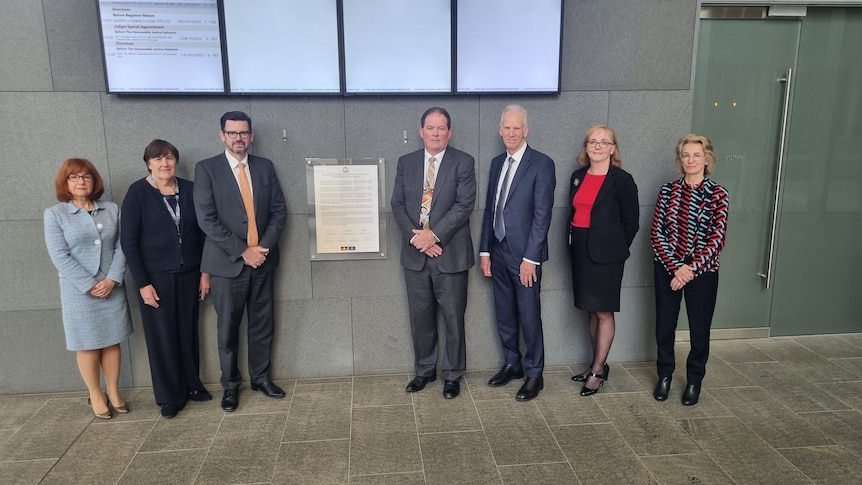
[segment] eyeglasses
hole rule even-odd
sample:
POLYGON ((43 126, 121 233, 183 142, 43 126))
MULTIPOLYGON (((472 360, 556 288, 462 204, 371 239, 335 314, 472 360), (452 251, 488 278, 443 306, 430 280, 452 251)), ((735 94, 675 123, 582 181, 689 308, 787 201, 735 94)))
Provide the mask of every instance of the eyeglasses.
POLYGON ((598 146, 602 148, 606 148, 611 145, 615 145, 615 143, 605 140, 590 140, 586 143, 589 147, 594 148, 598 146))
POLYGON ((233 139, 237 138, 238 135, 240 139, 248 139, 251 133, 250 131, 223 131, 223 132, 228 138, 233 139))
POLYGON ((700 153, 694 153, 693 155, 686 153, 684 153, 680 155, 680 159, 683 160, 687 160, 691 157, 692 157, 696 160, 700 160, 700 159, 704 158, 704 154, 700 153))
POLYGON ((81 175, 72 173, 74 174, 72 174, 68 175, 67 179, 71 182, 77 182, 81 179, 82 179, 86 182, 92 182, 94 178, 92 174, 85 174, 81 175))

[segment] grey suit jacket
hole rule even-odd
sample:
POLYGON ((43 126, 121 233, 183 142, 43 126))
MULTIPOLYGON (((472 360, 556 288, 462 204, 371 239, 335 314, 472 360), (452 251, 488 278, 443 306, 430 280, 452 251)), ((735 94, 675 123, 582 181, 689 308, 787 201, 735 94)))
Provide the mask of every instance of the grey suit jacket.
MULTIPOLYGON (((247 245, 248 221, 238 184, 225 155, 223 153, 199 162, 195 166, 194 196, 196 215, 200 227, 206 235, 201 263, 201 271, 223 277, 236 277, 242 270, 244 263, 241 256, 247 245)), ((279 263, 278 242, 286 223, 287 210, 283 193, 272 162, 265 158, 249 155, 248 160, 255 210, 255 216, 259 237, 259 245, 270 250, 265 263, 259 268, 265 271, 274 271, 279 263)))
MULTIPOLYGON (((444 250, 436 259, 440 270, 447 273, 464 272, 474 265, 475 259, 469 225, 469 217, 475 207, 476 191, 475 161, 472 156, 449 146, 439 164, 429 216, 430 228, 440 240, 439 244, 444 250)), ((424 178, 424 149, 399 157, 391 202, 392 212, 402 236, 401 264, 404 268, 416 271, 423 270, 427 257, 409 243, 414 234, 411 229, 421 229, 419 218, 424 178)))

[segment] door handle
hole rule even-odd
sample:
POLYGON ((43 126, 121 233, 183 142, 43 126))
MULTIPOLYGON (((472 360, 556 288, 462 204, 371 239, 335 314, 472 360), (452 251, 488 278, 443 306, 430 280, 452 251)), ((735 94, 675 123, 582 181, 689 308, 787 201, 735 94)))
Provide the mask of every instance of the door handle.
POLYGON ((784 101, 783 106, 779 139, 779 146, 774 198, 771 224, 766 272, 757 274, 765 280, 765 288, 769 289, 771 285, 774 259, 775 244, 779 212, 783 171, 783 167, 786 154, 786 147, 787 129, 789 124, 792 80, 792 68, 788 68, 786 77, 781 78, 776 81, 785 83, 784 101))

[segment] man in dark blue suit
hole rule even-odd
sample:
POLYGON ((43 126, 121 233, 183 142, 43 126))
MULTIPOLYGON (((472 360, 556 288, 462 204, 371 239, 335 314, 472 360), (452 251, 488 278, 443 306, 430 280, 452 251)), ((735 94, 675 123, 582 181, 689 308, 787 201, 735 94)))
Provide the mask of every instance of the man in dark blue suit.
POLYGON ((268 159, 248 154, 248 150, 254 139, 250 118, 244 112, 234 111, 222 115, 220 137, 226 151, 196 164, 193 194, 198 222, 206 236, 200 270, 211 275, 211 292, 217 316, 218 346, 221 369, 221 383, 224 389, 221 407, 230 413, 238 408, 238 392, 242 379, 237 366, 239 331, 243 313, 247 313, 248 365, 252 389, 274 398, 285 398, 285 392, 270 380, 270 359, 274 328, 274 279, 279 260, 278 242, 286 223, 287 211, 284 196, 272 162, 268 159))
POLYGON ((443 315, 445 330, 445 350, 442 363, 442 374, 444 381, 444 397, 451 400, 460 394, 460 380, 466 368, 465 317, 467 294, 468 270, 476 263, 468 219, 474 209, 476 193, 475 162, 473 157, 447 145, 452 133, 450 115, 444 108, 434 107, 425 111, 420 120, 420 134, 425 147, 399 158, 391 202, 393 216, 401 233, 402 244, 401 261, 404 270, 414 348, 416 377, 407 385, 406 392, 418 392, 435 379, 438 356, 437 310, 443 315))
POLYGON ((540 300, 541 264, 549 259, 547 236, 551 220, 555 182, 555 169, 553 160, 528 146, 526 140, 529 130, 526 110, 517 104, 505 107, 501 117, 500 132, 506 151, 492 160, 480 244, 480 266, 484 276, 493 278, 496 320, 505 355, 505 363, 501 370, 489 380, 489 386, 503 386, 513 379, 527 377, 515 397, 519 401, 527 401, 536 397, 543 387, 544 350, 540 300), (519 345, 519 331, 524 335, 525 349, 523 360, 519 345))

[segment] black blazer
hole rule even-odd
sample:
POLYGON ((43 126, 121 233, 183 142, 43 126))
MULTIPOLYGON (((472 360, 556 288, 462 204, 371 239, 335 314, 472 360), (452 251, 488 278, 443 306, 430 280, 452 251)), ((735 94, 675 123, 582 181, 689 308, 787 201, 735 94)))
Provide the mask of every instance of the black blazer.
MULTIPOLYGON (((632 176, 621 168, 611 166, 597 196, 592 208, 588 240, 588 250, 590 258, 597 263, 604 264, 626 261, 630 254, 629 248, 639 228, 639 206, 637 188, 632 176)), ((569 236, 569 244, 571 244, 571 222, 575 212, 572 202, 587 173, 588 166, 573 172, 570 183, 569 216, 566 222, 569 236)))

